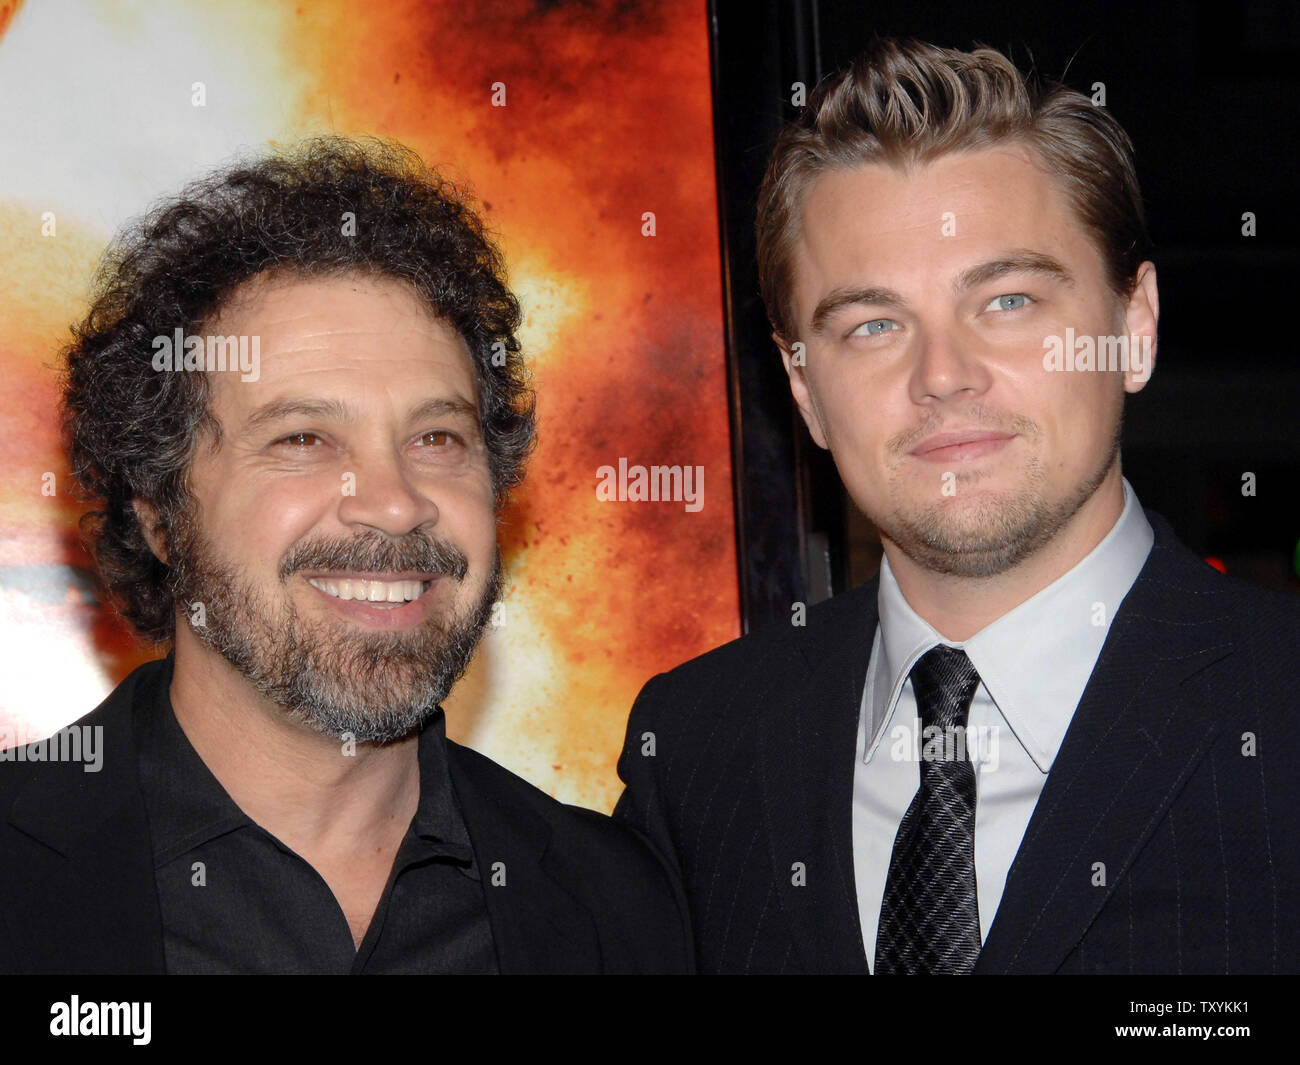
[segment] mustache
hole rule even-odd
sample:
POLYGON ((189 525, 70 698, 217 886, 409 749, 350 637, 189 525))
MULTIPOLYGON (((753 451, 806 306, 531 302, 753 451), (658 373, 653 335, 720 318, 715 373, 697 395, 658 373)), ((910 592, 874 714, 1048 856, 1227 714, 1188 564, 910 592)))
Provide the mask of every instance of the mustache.
POLYGON ((449 541, 421 534, 413 534, 396 541, 379 534, 365 534, 347 541, 314 541, 294 546, 282 559, 278 574, 281 581, 302 570, 347 570, 359 572, 393 572, 414 571, 451 576, 458 582, 463 581, 468 571, 468 558, 461 549, 449 541))
POLYGON ((890 438, 885 445, 889 454, 901 456, 905 455, 922 440, 943 428, 945 424, 974 424, 980 427, 999 431, 1006 430, 1034 440, 1040 431, 1036 422, 1020 414, 999 414, 977 403, 964 408, 960 416, 933 411, 923 424, 903 431, 890 438))

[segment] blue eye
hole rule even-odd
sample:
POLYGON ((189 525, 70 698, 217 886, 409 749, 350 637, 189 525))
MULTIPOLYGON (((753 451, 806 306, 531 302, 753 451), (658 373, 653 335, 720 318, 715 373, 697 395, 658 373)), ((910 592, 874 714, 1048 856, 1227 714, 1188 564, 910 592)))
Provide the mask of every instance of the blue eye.
POLYGON ((989 310, 998 310, 1007 311, 1019 309, 1029 304, 1030 299, 1027 295, 1018 293, 998 296, 989 302, 984 309, 989 310))
POLYGON ((856 335, 877 336, 889 331, 895 331, 898 327, 897 323, 889 319, 877 319, 863 323, 850 333, 851 337, 856 335))

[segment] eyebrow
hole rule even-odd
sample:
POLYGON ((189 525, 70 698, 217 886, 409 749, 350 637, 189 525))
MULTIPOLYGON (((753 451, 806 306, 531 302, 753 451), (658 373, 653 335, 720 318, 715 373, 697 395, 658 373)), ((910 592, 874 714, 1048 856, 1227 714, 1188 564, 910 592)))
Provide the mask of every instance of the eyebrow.
POLYGON ((1028 251, 1015 251, 1005 257, 971 267, 958 276, 954 284, 954 291, 964 291, 1010 273, 1031 273, 1040 275, 1069 286, 1074 285, 1074 278, 1064 265, 1054 258, 1045 254, 1028 251))
MULTIPOLYGON (((281 399, 269 402, 252 413, 244 422, 244 432, 251 433, 271 424, 297 417, 347 424, 354 424, 358 419, 356 411, 346 403, 336 400, 281 399)), ((479 424, 479 413, 475 405, 460 397, 429 400, 413 408, 408 415, 409 422, 446 416, 466 416, 479 424)))
MULTIPOLYGON (((1061 262, 1050 256, 1037 252, 1016 250, 998 259, 975 265, 962 272, 955 280, 952 287, 954 292, 961 292, 1012 273, 1030 273, 1040 275, 1067 286, 1074 285, 1074 277, 1061 262)), ((908 303, 900 294, 888 288, 870 286, 866 287, 844 287, 833 290, 818 303, 811 318, 812 335, 821 335, 825 330, 827 321, 846 307, 868 305, 897 309, 905 309, 908 303)))
POLYGON ((847 307, 858 305, 870 305, 898 309, 906 308, 906 302, 902 296, 890 289, 879 287, 865 287, 863 288, 839 288, 834 290, 821 300, 814 311, 811 321, 811 333, 816 336, 824 332, 827 320, 847 307))

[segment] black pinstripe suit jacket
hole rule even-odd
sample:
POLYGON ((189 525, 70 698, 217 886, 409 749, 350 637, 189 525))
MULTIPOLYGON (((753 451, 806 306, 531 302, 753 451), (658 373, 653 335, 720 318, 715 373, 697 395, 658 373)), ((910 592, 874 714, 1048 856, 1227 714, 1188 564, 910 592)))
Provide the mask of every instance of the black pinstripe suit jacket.
MULTIPOLYGON (((1296 971, 1300 966, 1300 750, 1296 671, 1300 650, 1300 601, 1222 576, 1178 543, 1167 522, 1148 510, 1155 537, 1153 551, 1117 615, 1023 837, 975 971, 987 973, 1216 973, 1296 971)), ((867 972, 854 885, 851 818, 856 729, 877 612, 874 582, 810 609, 805 627, 779 626, 744 637, 649 681, 633 708, 619 770, 627 787, 614 814, 648 834, 679 872, 692 909, 698 964, 703 972, 867 972)))

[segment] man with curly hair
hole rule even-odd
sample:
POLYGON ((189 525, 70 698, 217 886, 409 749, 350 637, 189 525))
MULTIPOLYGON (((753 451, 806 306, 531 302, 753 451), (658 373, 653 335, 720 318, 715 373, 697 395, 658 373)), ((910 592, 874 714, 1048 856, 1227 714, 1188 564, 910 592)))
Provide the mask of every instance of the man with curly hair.
POLYGON ((469 663, 501 588, 496 520, 534 442, 534 406, 517 339, 521 310, 504 282, 504 261, 462 192, 397 145, 318 137, 294 150, 240 164, 191 186, 118 237, 99 271, 93 304, 68 348, 63 411, 74 475, 94 507, 84 527, 107 588, 136 632, 170 653, 136 670, 80 725, 103 729, 101 772, 66 762, 0 762, 0 912, 12 925, 0 939, 0 970, 38 972, 452 972, 684 970, 691 958, 675 887, 643 840, 600 814, 561 805, 485 758, 446 739, 440 703, 469 663))

